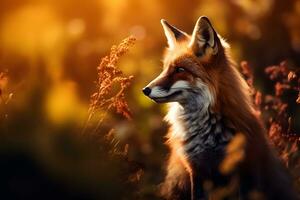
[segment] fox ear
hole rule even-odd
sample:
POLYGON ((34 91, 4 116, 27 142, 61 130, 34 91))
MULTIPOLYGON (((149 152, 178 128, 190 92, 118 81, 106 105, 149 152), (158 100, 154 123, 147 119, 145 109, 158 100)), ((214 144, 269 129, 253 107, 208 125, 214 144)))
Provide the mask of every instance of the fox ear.
POLYGON ((218 42, 217 44, 218 37, 210 22, 208 18, 204 16, 203 16, 198 19, 194 28, 191 40, 189 45, 197 56, 203 56, 207 54, 213 55, 217 54, 218 50, 218 42))
POLYGON ((174 48, 177 42, 178 41, 183 39, 187 39, 189 37, 186 33, 171 25, 165 20, 163 19, 161 19, 161 23, 163 27, 165 34, 167 38, 168 44, 171 49, 174 48))

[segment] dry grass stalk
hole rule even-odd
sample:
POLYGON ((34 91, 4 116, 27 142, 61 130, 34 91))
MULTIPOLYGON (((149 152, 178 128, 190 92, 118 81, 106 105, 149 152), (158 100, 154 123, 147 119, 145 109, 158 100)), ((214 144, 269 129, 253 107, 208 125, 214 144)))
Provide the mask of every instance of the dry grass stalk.
POLYGON ((0 72, 0 106, 2 103, 6 104, 10 101, 13 95, 12 93, 8 93, 4 91, 7 89, 8 80, 8 77, 6 73, 2 72, 0 72))
POLYGON ((0 104, 3 100, 3 85, 2 87, 5 77, 4 73, 1 72, 0 75, 0 104))
POLYGON ((122 71, 118 69, 117 64, 121 57, 128 52, 130 47, 134 44, 136 39, 133 37, 128 37, 122 41, 119 45, 114 45, 111 49, 109 55, 102 58, 100 64, 97 69, 98 73, 98 78, 96 82, 96 87, 97 91, 91 95, 91 101, 89 111, 89 115, 87 120, 87 124, 90 122, 91 118, 95 115, 96 111, 102 111, 103 113, 99 120, 95 130, 97 130, 103 120, 104 120, 105 116, 109 110, 114 109, 117 113, 121 114, 128 119, 132 117, 127 103, 125 99, 125 91, 131 83, 133 76, 125 76, 122 71))
MULTIPOLYGON (((259 113, 273 113, 267 120, 268 135, 271 141, 278 151, 281 158, 288 167, 290 167, 290 161, 293 160, 293 164, 300 165, 300 157, 295 164, 295 155, 298 152, 300 139, 299 135, 295 134, 291 128, 292 126, 292 118, 288 114, 288 104, 283 101, 283 97, 286 92, 293 91, 299 94, 300 90, 300 71, 293 71, 289 69, 286 62, 282 62, 277 66, 270 66, 265 69, 265 72, 268 76, 270 80, 274 81, 274 87, 275 95, 264 95, 253 87, 253 80, 254 78, 249 65, 245 62, 241 63, 242 68, 242 72, 248 81, 248 83, 252 89, 253 93, 254 102, 256 105, 259 113)), ((298 95, 297 103, 300 98, 298 95)))

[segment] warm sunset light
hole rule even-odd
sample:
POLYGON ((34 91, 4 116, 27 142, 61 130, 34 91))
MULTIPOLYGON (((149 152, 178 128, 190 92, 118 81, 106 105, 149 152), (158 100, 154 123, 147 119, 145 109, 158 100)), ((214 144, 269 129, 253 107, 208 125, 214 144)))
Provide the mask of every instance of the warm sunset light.
POLYGON ((269 199, 297 199, 300 187, 300 0, 192 0, 188 1, 130 0, 64 0, 60 1, 40 0, 1 0, 0 12, 0 199, 20 199, 155 200, 163 199, 174 200, 269 199))

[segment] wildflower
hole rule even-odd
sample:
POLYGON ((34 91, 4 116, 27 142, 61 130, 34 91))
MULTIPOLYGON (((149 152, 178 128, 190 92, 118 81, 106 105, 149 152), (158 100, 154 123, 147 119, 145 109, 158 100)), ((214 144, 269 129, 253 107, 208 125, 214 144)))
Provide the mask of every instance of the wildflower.
POLYGON ((121 114, 126 118, 130 119, 131 115, 128 105, 125 99, 125 91, 129 86, 133 77, 134 76, 130 76, 126 77, 120 69, 118 69, 117 64, 120 58, 128 52, 130 47, 134 44, 136 38, 128 37, 122 41, 119 45, 114 45, 111 49, 110 54, 102 58, 100 64, 97 68, 98 72, 98 78, 96 84, 97 91, 91 96, 91 100, 89 112, 89 119, 93 116, 96 110, 102 110, 107 111, 113 108, 117 111, 116 112, 121 114), (114 92, 113 88, 119 88, 117 92, 114 92))

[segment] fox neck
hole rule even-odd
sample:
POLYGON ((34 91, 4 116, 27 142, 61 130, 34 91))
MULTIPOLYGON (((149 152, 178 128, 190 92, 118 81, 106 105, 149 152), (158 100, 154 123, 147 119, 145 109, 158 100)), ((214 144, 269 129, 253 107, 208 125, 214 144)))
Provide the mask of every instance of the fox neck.
POLYGON ((179 143, 181 145, 174 148, 182 149, 185 156, 191 158, 191 159, 195 158, 200 154, 206 151, 213 149, 223 149, 233 136, 234 131, 226 127, 224 122, 222 116, 214 113, 210 110, 210 106, 209 102, 205 101, 202 96, 194 96, 191 100, 184 104, 174 103, 171 104, 169 112, 165 119, 171 124, 171 131, 168 136, 171 146, 173 141, 177 144, 179 143))

